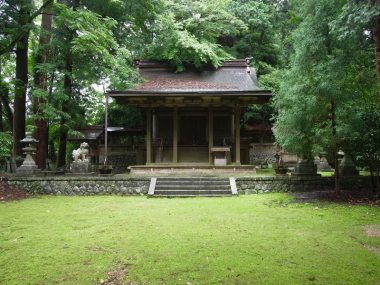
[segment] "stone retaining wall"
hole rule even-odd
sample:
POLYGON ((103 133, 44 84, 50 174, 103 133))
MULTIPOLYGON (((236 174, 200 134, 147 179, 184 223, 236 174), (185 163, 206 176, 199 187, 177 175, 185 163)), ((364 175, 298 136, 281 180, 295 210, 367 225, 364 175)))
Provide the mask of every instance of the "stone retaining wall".
MULTIPOLYGON (((250 178, 244 177, 236 179, 236 182, 239 194, 251 194, 273 192, 296 192, 320 190, 332 190, 335 186, 334 177, 293 177, 264 177, 250 178)), ((370 177, 346 177, 341 179, 340 185, 341 189, 357 191, 364 190, 371 190, 371 184, 370 177)))
POLYGON ((276 145, 272 144, 251 144, 251 147, 249 151, 249 163, 253 165, 271 164, 275 162, 276 145))
MULTIPOLYGON (((150 178, 116 177, 98 177, 94 176, 82 177, 72 177, 62 176, 60 177, 14 177, 9 179, 9 184, 33 194, 66 195, 106 195, 110 194, 125 195, 144 195, 148 193, 150 178)), ((239 194, 251 194, 273 192, 293 192, 300 191, 329 190, 334 189, 334 178, 330 177, 241 177, 236 179, 236 183, 239 194)), ((371 190, 370 177, 357 177, 355 178, 345 178, 341 180, 341 188, 349 190, 371 190)))
POLYGON ((150 178, 136 178, 102 177, 90 177, 39 177, 23 178, 17 177, 9 179, 9 184, 33 194, 67 195, 105 195, 109 194, 126 195, 143 195, 148 193, 149 186, 150 182, 150 178))

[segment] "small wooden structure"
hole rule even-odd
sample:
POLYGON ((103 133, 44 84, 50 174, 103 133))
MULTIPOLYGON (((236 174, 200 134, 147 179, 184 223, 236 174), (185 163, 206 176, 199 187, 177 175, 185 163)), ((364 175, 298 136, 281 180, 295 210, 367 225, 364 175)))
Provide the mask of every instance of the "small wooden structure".
POLYGON ((142 108, 146 112, 145 129, 145 159, 146 165, 202 165, 227 164, 227 157, 231 155, 231 164, 240 166, 242 161, 249 161, 248 152, 241 156, 241 117, 245 107, 250 104, 263 104, 269 101, 272 95, 270 91, 264 90, 258 87, 255 70, 250 67, 250 60, 234 60, 225 62, 219 69, 210 68, 200 72, 191 70, 183 73, 176 73, 174 68, 166 63, 147 61, 140 61, 136 64, 145 82, 132 89, 124 91, 110 91, 106 95, 115 99, 118 104, 132 105, 142 108), (224 157, 222 162, 220 156, 224 157))
MULTIPOLYGON (((125 171, 129 165, 129 161, 141 162, 140 156, 141 142, 140 138, 144 135, 143 129, 139 128, 115 127, 111 126, 107 127, 108 139, 108 154, 110 162, 117 172, 125 171)), ((78 131, 80 134, 68 137, 68 140, 76 143, 87 142, 89 145, 89 156, 92 164, 100 164, 104 161, 105 151, 105 125, 89 125, 81 127, 78 131)))
POLYGON ((213 156, 214 165, 217 166, 226 166, 227 164, 228 159, 230 155, 230 147, 211 147, 210 151, 213 156))

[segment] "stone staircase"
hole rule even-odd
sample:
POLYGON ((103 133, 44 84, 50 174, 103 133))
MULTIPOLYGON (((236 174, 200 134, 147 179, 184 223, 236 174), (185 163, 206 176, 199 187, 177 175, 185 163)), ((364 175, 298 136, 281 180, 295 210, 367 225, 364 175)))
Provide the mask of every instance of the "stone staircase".
POLYGON ((205 197, 211 197, 228 196, 237 195, 236 183, 234 178, 205 177, 163 177, 161 178, 151 178, 150 186, 148 194, 149 196, 158 197, 196 197, 200 196, 205 197))

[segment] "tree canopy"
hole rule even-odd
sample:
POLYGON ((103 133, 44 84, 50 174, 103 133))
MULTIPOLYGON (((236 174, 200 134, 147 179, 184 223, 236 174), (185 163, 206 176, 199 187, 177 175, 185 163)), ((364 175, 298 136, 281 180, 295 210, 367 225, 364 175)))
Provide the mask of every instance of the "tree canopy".
MULTIPOLYGON (((370 113, 377 113, 379 106, 379 73, 380 57, 374 46, 380 51, 379 2, 370 0, 254 0, 144 0, 140 1, 112 0, 1 0, 0 17, 0 91, 1 131, 13 132, 13 155, 21 155, 19 140, 25 133, 25 129, 31 129, 55 151, 60 164, 65 164, 68 133, 87 123, 103 123, 103 89, 127 89, 141 80, 133 65, 135 59, 152 59, 169 61, 180 73, 188 68, 202 69, 206 66, 218 67, 225 59, 252 57, 252 63, 257 69, 261 85, 272 90, 276 96, 272 105, 249 107, 245 119, 273 117, 276 143, 291 152, 310 158, 324 150, 332 155, 338 148, 349 149, 358 144, 359 133, 358 122, 373 122, 370 113)), ((123 111, 112 105, 111 116, 117 124, 140 126, 142 118, 135 109, 123 111)), ((47 146, 40 155, 47 157, 47 146)), ((355 154, 359 161, 363 154, 355 154)), ((9 133, 2 137, 9 139, 9 133)))

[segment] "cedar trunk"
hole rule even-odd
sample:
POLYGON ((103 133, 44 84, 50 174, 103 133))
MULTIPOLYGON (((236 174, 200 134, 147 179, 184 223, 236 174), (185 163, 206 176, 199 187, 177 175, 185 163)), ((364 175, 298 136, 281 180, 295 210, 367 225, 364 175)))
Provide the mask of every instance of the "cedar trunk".
POLYGON ((13 108, 14 109, 13 116, 13 156, 22 156, 22 145, 20 141, 25 137, 26 100, 26 96, 28 81, 28 48, 29 34, 30 30, 26 27, 30 22, 30 17, 32 4, 31 0, 21 1, 20 5, 18 22, 17 24, 25 30, 16 43, 16 62, 14 103, 13 108))
POLYGON ((3 110, 1 102, 0 103, 0 132, 3 132, 4 131, 3 120, 3 110))
MULTIPOLYGON (((46 160, 48 156, 48 122, 43 113, 42 109, 44 104, 46 103, 44 98, 38 97, 33 100, 33 111, 36 116, 35 125, 35 132, 34 136, 39 142, 37 146, 36 155, 35 159, 37 166, 41 169, 45 168, 46 160)), ((41 31, 39 42, 39 49, 37 53, 35 61, 37 65, 40 64, 46 63, 49 55, 49 50, 48 46, 51 40, 52 20, 52 14, 51 12, 52 2, 47 0, 43 0, 45 5, 48 1, 50 4, 45 7, 42 14, 41 31)), ((37 69, 36 68, 34 76, 34 80, 36 87, 46 92, 47 90, 47 72, 42 72, 37 69)))
POLYGON ((334 167, 335 173, 334 171, 335 189, 335 195, 339 195, 341 191, 340 186, 340 182, 339 163, 338 156, 339 146, 336 137, 336 130, 337 126, 336 121, 336 105, 334 101, 332 101, 331 104, 331 114, 332 132, 335 143, 334 148, 334 167))
MULTIPOLYGON (((62 102, 62 113, 67 114, 69 110, 69 106, 71 98, 72 90, 72 73, 73 67, 71 49, 71 44, 70 44, 65 57, 65 64, 64 87, 64 91, 68 99, 62 102)), ((61 167, 66 165, 66 149, 68 132, 67 121, 65 117, 61 115, 60 126, 60 133, 58 154, 57 161, 57 167, 61 167)), ((68 37, 66 40, 71 43, 72 42, 74 35, 73 31, 68 29, 68 37)), ((72 5, 72 9, 75 10, 79 7, 79 0, 73 0, 72 5)))
POLYGON ((22 156, 22 145, 20 141, 25 137, 25 133, 26 101, 26 95, 28 80, 28 45, 29 33, 22 36, 16 47, 16 73, 15 92, 14 105, 13 128, 13 156, 22 156))
MULTIPOLYGON (((62 112, 66 114, 69 110, 68 106, 70 101, 72 89, 72 58, 71 53, 69 50, 66 55, 65 62, 65 66, 66 72, 64 78, 64 89, 66 96, 67 94, 67 98, 62 104, 62 112)), ((60 127, 60 132, 59 145, 57 161, 57 167, 63 167, 66 163, 66 147, 67 143, 68 129, 66 125, 66 118, 63 116, 61 116, 60 127)))

